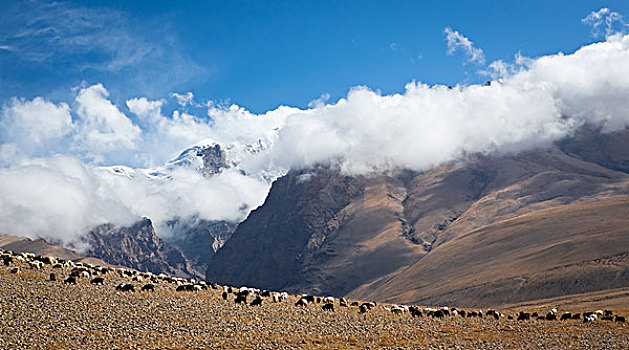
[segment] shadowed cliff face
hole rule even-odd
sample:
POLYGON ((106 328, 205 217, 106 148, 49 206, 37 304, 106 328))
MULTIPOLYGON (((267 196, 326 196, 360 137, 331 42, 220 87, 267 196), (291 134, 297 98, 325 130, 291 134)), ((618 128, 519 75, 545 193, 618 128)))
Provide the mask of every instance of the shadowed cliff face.
POLYGON ((341 176, 338 172, 322 168, 314 171, 315 174, 297 173, 281 178, 276 181, 263 206, 250 213, 251 220, 247 220, 240 224, 235 234, 216 254, 209 266, 206 276, 208 280, 231 284, 246 285, 255 285, 270 289, 282 289, 299 282, 303 279, 301 258, 313 233, 326 231, 329 222, 364 188, 364 179, 341 176))
POLYGON ((116 227, 110 224, 101 225, 92 230, 88 235, 87 242, 90 247, 86 255, 101 259, 111 264, 126 266, 142 271, 149 271, 157 274, 162 273, 185 277, 198 277, 194 272, 185 256, 177 249, 170 246, 156 235, 151 221, 146 218, 129 227, 116 227))
POLYGON ((231 236, 236 228, 237 224, 224 221, 218 221, 196 220, 181 222, 177 220, 170 223, 172 228, 175 233, 172 237, 166 239, 167 243, 181 251, 189 261, 192 268, 198 276, 204 276, 210 261, 213 257, 218 249, 220 249, 231 236))
MULTIPOLYGON (((406 171, 368 176, 346 176, 333 169, 321 168, 291 173, 275 182, 264 205, 253 212, 237 229, 230 240, 215 255, 207 271, 207 279, 223 283, 320 294, 347 295, 393 301, 415 301, 421 298, 399 292, 395 288, 409 289, 420 288, 412 282, 421 277, 410 272, 421 267, 428 257, 442 254, 453 245, 462 244, 454 254, 441 256, 437 267, 431 271, 435 285, 447 280, 448 268, 455 265, 462 270, 494 255, 468 257, 482 242, 462 238, 495 224, 556 208, 548 213, 560 222, 548 234, 556 235, 579 226, 567 226, 559 219, 568 212, 559 209, 577 203, 596 203, 629 194, 629 175, 617 171, 625 161, 623 153, 610 148, 587 145, 588 149, 606 149, 580 156, 567 152, 565 144, 561 145, 514 155, 479 156, 466 162, 444 165, 423 173, 406 171), (609 155, 614 162, 597 161, 596 153, 609 155), (456 265, 457 260, 469 262, 464 266, 456 265)), ((504 273, 501 278, 509 280, 497 293, 477 293, 479 303, 518 302, 530 297, 556 296, 560 288, 548 288, 548 295, 531 292, 545 282, 538 281, 527 286, 531 290, 514 293, 511 285, 518 282, 516 265, 493 266, 504 273)), ((525 220, 530 229, 515 230, 524 243, 529 239, 543 242, 533 246, 544 250, 545 238, 551 243, 554 238, 535 234, 540 228, 525 220)), ((470 270, 468 278, 457 277, 462 285, 479 286, 491 282, 489 275, 470 270)), ((593 244, 595 253, 585 260, 619 253, 606 244, 593 244)), ((548 258, 543 268, 552 270, 563 266, 563 259, 548 258)), ((614 144, 629 137, 626 133, 600 136, 614 144)), ((448 302, 471 301, 470 293, 454 293, 448 302)), ((572 269, 569 273, 585 277, 595 270, 572 269)), ((510 246, 507 256, 517 256, 523 244, 510 246)), ((582 150, 578 134, 570 148, 582 150)), ((487 230, 498 241, 502 230, 487 230)), ((585 244, 576 235, 568 239, 579 245, 585 244)), ((444 300, 436 294, 425 300, 444 300)), ((600 288, 611 288, 612 284, 602 284, 600 288)), ((444 294, 451 291, 432 288, 444 294)), ((580 263, 577 255, 572 263, 580 263)))

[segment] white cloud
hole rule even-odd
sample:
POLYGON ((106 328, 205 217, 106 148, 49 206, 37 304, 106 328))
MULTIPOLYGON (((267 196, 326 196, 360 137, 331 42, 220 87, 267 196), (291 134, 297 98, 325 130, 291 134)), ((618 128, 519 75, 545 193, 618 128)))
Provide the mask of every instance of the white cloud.
POLYGON ((474 85, 451 88, 410 82, 403 93, 384 95, 365 87, 356 87, 338 102, 317 101, 305 110, 283 106, 262 114, 256 114, 236 105, 221 107, 210 104, 206 116, 195 116, 177 109, 168 116, 163 112, 164 102, 140 97, 127 100, 126 105, 135 118, 129 118, 109 99, 107 91, 101 84, 80 89, 74 105, 57 104, 38 98, 29 101, 16 99, 2 108, 0 151, 0 231, 31 236, 38 235, 72 243, 89 227, 103 222, 124 223, 140 216, 148 216, 156 222, 159 234, 165 234, 164 222, 175 216, 238 220, 264 201, 270 184, 260 176, 247 176, 232 168, 210 178, 185 168, 174 171, 171 178, 157 180, 139 176, 126 177, 112 174, 96 165, 120 163, 147 167, 161 164, 189 145, 206 138, 214 139, 226 148, 239 144, 252 145, 253 153, 240 153, 241 168, 248 174, 263 175, 278 169, 297 169, 330 162, 349 174, 364 174, 374 171, 408 168, 421 171, 446 162, 464 160, 468 155, 478 153, 515 152, 549 144, 571 133, 584 123, 600 124, 606 131, 623 130, 629 121, 629 36, 611 36, 606 41, 588 45, 571 54, 559 54, 530 59, 517 55, 514 66, 500 61, 493 66, 502 78, 487 86, 474 85), (65 155, 53 155, 42 150, 49 148, 65 155))
POLYGON ((80 129, 77 135, 77 139, 81 147, 90 152, 98 154, 103 153, 107 153, 119 149, 136 149, 136 142, 140 137, 141 129, 128 118, 114 105, 107 98, 110 94, 100 83, 80 90, 78 95, 75 100, 76 104, 76 113, 80 120, 80 129))
POLYGON ((469 62, 481 65, 485 63, 485 59, 484 54, 482 49, 475 47, 471 41, 467 37, 463 36, 459 31, 453 30, 449 27, 446 27, 444 31, 446 35, 447 47, 447 51, 448 55, 452 55, 459 49, 463 50, 468 57, 468 62, 469 62))
MULTIPOLYGON (((74 157, 56 156, 50 158, 18 159, 10 167, 0 167, 0 232, 31 237, 45 237, 66 245, 79 242, 80 236, 86 233, 89 228, 102 223, 113 222, 124 224, 133 222, 134 218, 123 206, 117 205, 116 201, 96 180, 90 167, 85 165, 74 157)), ((0 149, 3 153, 7 149, 0 149)))
POLYGON ((592 35, 596 37, 601 36, 601 29, 604 29, 606 38, 618 33, 623 33, 626 31, 628 24, 624 22, 623 16, 616 12, 612 11, 608 8, 602 8, 597 11, 592 11, 589 15, 582 19, 582 23, 592 26, 592 35))
POLYGON ((324 93, 318 98, 309 102, 308 105, 309 108, 313 108, 320 107, 324 106, 329 99, 330 99, 330 95, 328 93, 324 93))
POLYGON ((40 97, 38 97, 30 101, 14 98, 7 105, 3 106, 0 115, 0 139, 5 143, 12 143, 18 145, 22 151, 31 154, 39 154, 60 151, 62 144, 62 139, 72 131, 73 125, 69 106, 64 103, 57 105, 40 97))
POLYGON ((186 92, 185 94, 171 93, 171 96, 175 97, 177 100, 178 104, 184 107, 190 104, 193 104, 194 102, 193 100, 194 96, 192 92, 186 92))

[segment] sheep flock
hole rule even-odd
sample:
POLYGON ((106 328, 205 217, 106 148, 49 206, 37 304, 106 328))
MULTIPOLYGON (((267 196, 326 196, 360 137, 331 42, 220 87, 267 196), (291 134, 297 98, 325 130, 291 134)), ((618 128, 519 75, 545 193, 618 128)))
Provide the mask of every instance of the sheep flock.
MULTIPOLYGON (((106 308, 118 301, 134 303, 150 303, 137 314, 150 310, 147 315, 171 315, 171 323, 187 322, 200 316, 178 319, 176 311, 154 305, 173 296, 173 309, 179 309, 178 302, 199 305, 199 310, 189 311, 202 313, 201 319, 213 313, 230 314, 218 317, 220 324, 232 322, 232 317, 245 331, 235 332, 227 326, 208 331, 213 323, 209 320, 193 327, 200 327, 195 339, 207 337, 207 342, 190 340, 181 343, 159 342, 180 337, 176 331, 163 331, 155 336, 156 343, 142 343, 147 347, 202 348, 311 348, 386 347, 390 345, 395 348, 437 348, 444 344, 465 348, 520 347, 518 337, 513 338, 513 333, 536 334, 541 338, 548 336, 574 343, 575 348, 590 346, 589 337, 607 336, 611 341, 601 348, 622 348, 629 343, 629 329, 625 315, 611 309, 560 310, 559 307, 504 310, 434 306, 404 305, 355 300, 330 296, 299 295, 244 286, 229 286, 118 267, 103 266, 26 253, 0 250, 0 285, 8 293, 14 292, 6 283, 8 277, 38 284, 33 293, 46 293, 46 289, 62 290, 69 294, 92 290, 102 297, 94 298, 106 308), (368 334, 364 340, 352 338, 352 332, 368 334), (563 330, 555 335, 542 335, 548 329, 563 330), (276 313, 272 323, 260 321, 269 317, 266 313, 276 313), (328 332, 322 327, 340 328, 344 331, 328 332), (274 330, 273 323, 289 325, 274 330), (575 339, 562 339, 562 336, 577 334, 575 339), (300 330, 296 333, 289 332, 292 324, 300 330), (259 320, 261 329, 257 333, 254 326, 259 320), (453 327, 460 331, 442 332, 453 327), (304 322, 293 320, 303 316, 304 322), (303 340, 292 343, 293 338, 303 340), (506 339, 499 339, 504 332, 506 339), (320 322, 325 326, 314 326, 320 322)), ((12 336, 19 337, 21 332, 0 329, 4 333, 0 338, 0 348, 25 346, 32 347, 32 343, 17 343, 12 336)), ((82 341, 80 348, 108 348, 107 343, 82 341)), ((1 308, 2 316, 9 319, 11 301, 4 299, 1 308)), ((137 310, 123 308, 111 312, 132 314, 137 310)), ((101 321, 108 326, 122 320, 114 319, 101 321)), ((130 326, 137 331, 139 320, 130 326)), ((100 339, 97 333, 87 338, 100 339)), ((72 342, 62 343, 70 349, 72 342)), ((96 305, 91 313, 99 313, 96 305)), ((127 344, 134 343, 132 335, 127 344)))

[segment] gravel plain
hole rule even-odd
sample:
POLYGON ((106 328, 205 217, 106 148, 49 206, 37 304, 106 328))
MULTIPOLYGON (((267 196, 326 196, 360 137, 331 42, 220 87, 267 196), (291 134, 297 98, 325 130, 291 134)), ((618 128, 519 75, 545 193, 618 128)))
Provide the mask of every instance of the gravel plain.
MULTIPOLYGON (((66 285, 60 279, 70 274, 68 268, 54 270, 60 281, 49 281, 48 276, 53 270, 48 266, 41 270, 28 269, 25 264, 19 274, 10 273, 10 267, 0 266, 0 349, 307 349, 314 348, 339 349, 629 349, 629 326, 625 323, 598 321, 586 324, 581 321, 522 321, 451 317, 441 320, 429 318, 412 318, 408 314, 394 315, 380 305, 366 314, 359 313, 357 307, 339 307, 337 301, 334 312, 323 311, 320 303, 304 307, 293 306, 298 297, 292 296, 284 303, 265 302, 261 307, 235 304, 232 297, 223 301, 220 290, 211 289, 195 292, 176 292, 174 284, 158 283, 155 292, 122 292, 114 290, 117 283, 131 281, 112 273, 105 275, 105 285, 90 285, 85 278, 74 285, 66 285)), ((517 310, 500 310, 507 315, 514 315, 517 310)), ((627 308, 614 312, 627 313, 627 308)), ((139 288, 143 283, 133 282, 139 288)), ((584 310, 566 310, 580 312, 584 310)))

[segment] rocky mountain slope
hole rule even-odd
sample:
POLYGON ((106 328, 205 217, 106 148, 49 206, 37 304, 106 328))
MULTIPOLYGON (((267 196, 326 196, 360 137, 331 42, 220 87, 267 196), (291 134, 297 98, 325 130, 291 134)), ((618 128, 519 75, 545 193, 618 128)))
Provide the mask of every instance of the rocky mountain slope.
POLYGON ((165 239, 166 243, 175 248, 179 249, 189 261, 192 269, 197 276, 204 276, 210 262, 217 250, 219 250, 231 236, 238 224, 225 221, 210 221, 198 219, 194 219, 189 221, 172 221, 174 235, 165 239))
POLYGON ((188 260, 181 251, 169 245, 156 235, 152 223, 149 219, 144 218, 133 225, 128 227, 119 227, 109 224, 99 226, 90 231, 86 239, 89 249, 84 253, 88 256, 97 257, 109 263, 127 266, 142 271, 149 271, 157 274, 164 273, 177 276, 190 277, 199 277, 192 268, 188 260))
POLYGON ((522 153, 474 157, 465 162, 445 165, 423 173, 405 171, 369 176, 346 176, 326 167, 291 173, 275 182, 264 205, 253 212, 212 260, 206 278, 220 282, 269 288, 400 301, 438 300, 464 304, 476 297, 476 304, 509 303, 560 295, 568 290, 567 281, 586 281, 601 272, 601 276, 621 275, 603 283, 596 283, 582 291, 629 285, 625 263, 604 270, 597 261, 625 261, 622 254, 629 250, 627 224, 623 221, 629 212, 625 197, 629 192, 629 175, 622 170, 629 159, 625 145, 629 143, 629 132, 602 135, 585 127, 579 134, 554 146, 522 153), (494 293, 482 292, 482 287, 498 280, 510 280, 494 293), (502 240, 515 243, 492 250, 492 244, 502 240), (564 241, 575 253, 556 247, 564 241), (570 272, 565 279, 559 278, 555 271, 570 272), (533 277, 527 274, 538 271, 549 272, 533 277), (537 259, 518 259, 527 254, 537 259), (450 279, 457 281, 456 286, 447 284, 450 279), (552 229, 540 224, 546 220, 552 229), (551 289, 549 283, 562 285, 551 289))

